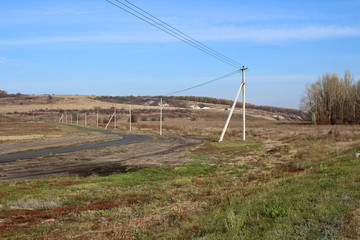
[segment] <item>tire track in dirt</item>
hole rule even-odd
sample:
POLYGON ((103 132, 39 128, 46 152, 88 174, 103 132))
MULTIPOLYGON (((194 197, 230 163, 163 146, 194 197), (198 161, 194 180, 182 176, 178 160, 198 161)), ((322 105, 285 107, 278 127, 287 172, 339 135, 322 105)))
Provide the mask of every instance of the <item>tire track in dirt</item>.
POLYGON ((120 139, 109 141, 93 143, 84 144, 73 146, 46 149, 30 152, 17 153, 2 155, 0 155, 0 163, 10 162, 20 160, 41 157, 49 155, 60 154, 78 151, 96 148, 100 148, 116 146, 125 145, 146 141, 151 139, 151 136, 142 135, 138 135, 124 134, 97 129, 94 129, 71 125, 70 124, 58 123, 65 126, 67 126, 97 132, 104 134, 110 134, 118 136, 122 138, 120 139))
MULTIPOLYGON (((66 153, 59 154, 53 149, 47 149, 46 155, 17 161, 10 161, 0 162, 0 181, 27 179, 33 179, 53 176, 66 175, 73 175, 83 177, 92 175, 105 176, 116 173, 124 173, 130 171, 136 171, 142 168, 151 166, 174 165, 195 161, 192 157, 186 154, 186 148, 202 143, 203 139, 201 138, 189 136, 157 136, 129 135, 100 130, 73 126, 82 129, 95 131, 106 134, 115 134, 123 139, 112 140, 101 143, 89 143, 71 147, 72 149, 76 147, 78 151, 74 152, 67 152, 69 147, 60 148, 66 153), (96 148, 90 148, 94 146, 95 144, 96 148)), ((44 152, 40 150, 34 153, 44 152)), ((8 154, 13 156, 16 154, 8 154)))

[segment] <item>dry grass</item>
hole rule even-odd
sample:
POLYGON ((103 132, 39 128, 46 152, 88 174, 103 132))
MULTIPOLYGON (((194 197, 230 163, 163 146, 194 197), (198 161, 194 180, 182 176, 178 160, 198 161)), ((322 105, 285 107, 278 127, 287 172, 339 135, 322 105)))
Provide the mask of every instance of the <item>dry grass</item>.
MULTIPOLYGON (((41 134, 31 134, 33 135, 29 135, 13 136, 0 136, 0 142, 16 141, 29 140, 41 139, 45 137, 45 135, 41 134)), ((51 135, 47 137, 57 137, 61 135, 59 135, 51 135)))
MULTIPOLYGON (((216 143, 227 116, 227 112, 206 111, 165 112, 164 135, 195 135, 204 136, 208 139, 202 144, 184 152, 184 157, 191 157, 198 162, 179 165, 143 169, 135 172, 112 175, 104 177, 92 176, 86 178, 68 177, 48 178, 35 181, 18 181, 2 183, 0 187, 1 222, 0 229, 4 236, 13 239, 56 239, 60 238, 85 239, 235 239, 240 237, 244 239, 339 239, 343 238, 356 239, 359 235, 359 212, 358 207, 359 197, 359 162, 354 157, 354 152, 359 151, 360 137, 360 130, 358 126, 314 126, 299 122, 285 123, 267 120, 253 115, 247 118, 247 142, 241 142, 242 117, 240 113, 235 114, 223 143, 216 143)), ((134 132, 158 133, 158 122, 149 120, 142 121, 141 117, 155 112, 141 113, 139 109, 138 122, 133 124, 134 132)), ((118 118, 118 127, 124 130, 128 128, 127 116, 123 115, 118 118)), ((89 121, 93 126, 94 122, 94 112, 89 121)))
MULTIPOLYGON (((95 100, 96 96, 76 95, 51 95, 53 100, 49 101, 48 97, 49 95, 24 95, 16 98, 14 97, 8 97, 0 98, 0 113, 11 112, 17 111, 18 112, 38 111, 42 109, 46 110, 59 110, 63 109, 70 110, 87 110, 91 109, 98 108, 108 109, 112 107, 115 107, 119 109, 124 108, 129 109, 129 105, 116 103, 106 102, 95 100)), ((132 108, 135 109, 158 109, 158 107, 148 106, 143 106, 133 105, 132 108)))
POLYGON ((6 122, 4 123, 0 122, 1 136, 19 136, 40 135, 66 135, 67 132, 53 124, 44 123, 30 122, 6 122))
POLYGON ((50 138, 57 138, 69 136, 72 134, 71 132, 64 129, 65 128, 60 128, 53 124, 34 122, 18 122, 18 120, 11 122, 0 122, 0 143, 4 143, 29 142, 36 140, 40 140, 50 138))
MULTIPOLYGON (((336 237, 346 236, 351 239, 356 239, 359 213, 354 204, 358 200, 356 192, 359 171, 351 165, 358 163, 353 157, 353 153, 338 153, 334 147, 339 141, 331 137, 324 139, 310 139, 306 149, 303 140, 289 144, 273 146, 269 149, 257 141, 241 144, 239 137, 231 136, 223 144, 209 141, 192 150, 192 156, 201 162, 172 167, 150 168, 131 173, 112 175, 107 177, 69 178, 50 178, 34 181, 2 183, 0 193, 9 193, 0 199, 2 204, 0 231, 9 239, 36 238, 54 239, 58 238, 95 239, 231 239, 241 235, 245 239, 261 239, 267 236, 277 239, 336 237), (295 155, 301 151, 305 154, 300 159, 295 155), (318 157, 326 152, 327 156, 318 157)), ((343 146, 350 146, 355 142, 342 142, 343 146)))

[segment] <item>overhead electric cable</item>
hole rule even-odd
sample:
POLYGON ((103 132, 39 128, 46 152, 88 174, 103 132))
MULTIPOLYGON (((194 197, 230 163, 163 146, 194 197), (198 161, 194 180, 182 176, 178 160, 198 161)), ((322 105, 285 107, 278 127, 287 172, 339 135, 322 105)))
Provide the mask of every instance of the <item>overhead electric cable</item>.
POLYGON ((159 19, 126 0, 130 4, 143 12, 142 13, 129 6, 128 5, 117 0, 116 1, 127 8, 127 9, 113 2, 106 0, 106 1, 128 13, 140 19, 153 26, 166 33, 188 44, 209 55, 217 59, 234 67, 239 68, 240 64, 233 60, 197 41, 180 31, 159 19))
MULTIPOLYGON (((206 49, 227 60, 237 65, 241 66, 241 64, 229 58, 213 49, 207 46, 193 38, 176 28, 170 25, 153 15, 141 8, 130 2, 126 0, 123 0, 126 2, 143 12, 155 19, 159 21, 161 23, 169 27, 174 30, 185 38, 185 37, 190 40, 196 43, 206 49)), ((117 1, 119 0, 115 0, 117 1)))
POLYGON ((193 86, 188 88, 173 92, 163 95, 164 96, 168 96, 173 95, 178 93, 187 91, 198 87, 206 85, 213 82, 218 81, 231 76, 239 72, 240 71, 235 71, 233 72, 232 72, 223 76, 219 77, 209 81, 193 86))
POLYGON ((238 66, 228 60, 222 58, 202 47, 197 45, 181 36, 177 33, 166 27, 158 23, 152 19, 139 12, 128 6, 116 0, 116 1, 130 9, 136 13, 131 12, 116 4, 108 0, 106 0, 110 3, 125 11, 134 16, 161 30, 188 44, 209 55, 234 67, 238 68, 238 66), (139 13, 142 17, 138 16, 139 13), (142 18, 145 17, 146 19, 142 18))

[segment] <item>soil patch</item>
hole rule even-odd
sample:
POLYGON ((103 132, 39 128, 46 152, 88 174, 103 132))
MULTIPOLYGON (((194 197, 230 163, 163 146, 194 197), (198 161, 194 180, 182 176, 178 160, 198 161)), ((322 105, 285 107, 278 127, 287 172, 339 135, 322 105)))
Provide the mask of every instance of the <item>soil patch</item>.
POLYGON ((110 164, 102 166, 96 167, 83 168, 81 169, 77 169, 72 173, 80 177, 86 177, 94 175, 101 176, 107 176, 113 174, 124 173, 131 172, 135 172, 139 170, 145 168, 143 167, 136 167, 122 166, 118 166, 114 164, 110 164))
POLYGON ((100 203, 96 203, 83 206, 75 205, 68 206, 64 207, 60 207, 52 209, 36 209, 32 210, 16 209, 4 211, 0 211, 0 219, 2 220, 2 224, 0 226, 0 232, 12 231, 21 228, 27 228, 33 225, 40 223, 45 220, 52 219, 57 219, 65 215, 69 215, 71 213, 77 214, 84 211, 93 210, 102 210, 114 208, 119 206, 128 204, 130 202, 102 202, 100 203))
POLYGON ((288 166, 282 169, 283 173, 284 172, 294 173, 303 171, 305 170, 297 166, 288 166))

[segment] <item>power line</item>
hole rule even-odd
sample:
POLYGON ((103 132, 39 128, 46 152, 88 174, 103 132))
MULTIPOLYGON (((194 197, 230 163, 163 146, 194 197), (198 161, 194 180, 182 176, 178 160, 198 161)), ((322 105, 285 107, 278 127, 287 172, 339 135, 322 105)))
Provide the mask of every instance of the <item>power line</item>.
POLYGON ((115 0, 123 6, 121 6, 108 0, 106 1, 128 13, 159 29, 160 30, 176 38, 209 55, 225 63, 234 67, 238 68, 242 65, 231 59, 209 47, 199 42, 177 29, 171 26, 158 18, 154 16, 137 6, 125 0, 128 3, 132 5, 130 6, 122 2, 115 0), (132 8, 131 6, 133 6, 137 9, 132 8), (142 11, 140 12, 135 9, 142 11), (127 9, 123 8, 126 7, 127 9))
MULTIPOLYGON (((207 46, 193 38, 176 28, 170 25, 153 15, 141 8, 126 0, 123 0, 138 9, 155 19, 159 21, 161 23, 169 27, 174 30, 181 35, 194 42, 206 49, 227 60, 228 60, 236 65, 238 65, 240 66, 241 64, 229 58, 213 49, 207 46)), ((117 1, 119 0, 115 0, 117 1)))
POLYGON ((238 68, 238 65, 237 65, 230 61, 232 61, 233 60, 228 60, 208 50, 203 47, 192 41, 190 41, 182 36, 178 33, 161 24, 139 12, 135 10, 127 5, 116 0, 118 2, 136 13, 131 12, 128 10, 108 0, 106 0, 110 3, 121 9, 138 18, 142 20, 168 34, 190 45, 207 54, 217 59, 234 67, 238 68))
MULTIPOLYGON (((211 48, 194 39, 188 35, 172 26, 139 7, 132 3, 126 0, 124 0, 126 3, 116 0, 121 6, 109 0, 105 0, 113 5, 134 16, 145 22, 174 37, 207 54, 223 62, 239 69, 241 65, 237 62, 231 59, 211 48)), ((206 82, 184 89, 163 95, 167 96, 186 91, 209 84, 210 83, 221 80, 235 74, 240 70, 238 70, 206 82)))
POLYGON ((188 88, 173 92, 163 95, 164 96, 168 96, 173 95, 178 93, 187 91, 198 87, 206 85, 213 82, 218 81, 231 76, 239 72, 240 71, 235 71, 233 72, 232 72, 223 76, 219 77, 209 81, 193 86, 188 88))

